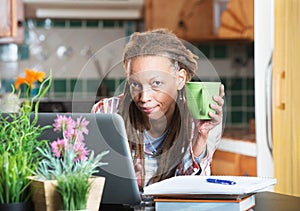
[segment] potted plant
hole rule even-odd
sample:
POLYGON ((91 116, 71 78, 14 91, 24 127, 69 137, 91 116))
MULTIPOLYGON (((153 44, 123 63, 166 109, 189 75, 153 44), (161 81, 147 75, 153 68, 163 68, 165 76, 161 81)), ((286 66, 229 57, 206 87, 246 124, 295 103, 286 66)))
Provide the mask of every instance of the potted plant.
POLYGON ((83 210, 98 211, 99 209, 105 178, 103 177, 94 177, 93 174, 97 172, 99 167, 107 164, 100 161, 109 151, 104 151, 96 156, 95 157, 94 152, 86 148, 84 140, 84 135, 88 135, 88 131, 87 127, 89 123, 85 118, 79 117, 75 121, 71 116, 57 115, 57 117, 54 121, 53 126, 53 131, 61 133, 62 137, 50 143, 49 147, 43 148, 37 148, 42 155, 43 159, 39 164, 36 172, 36 176, 31 178, 33 181, 32 188, 36 190, 33 194, 33 202, 34 200, 36 210, 45 210, 49 211, 56 210, 83 210), (44 202, 40 203, 42 199, 44 202), (94 201, 88 201, 94 199, 94 201))
MULTIPOLYGON (((13 210, 17 210, 16 206, 20 208, 20 203, 30 202, 30 193, 29 189, 30 181, 27 177, 33 174, 37 167, 40 159, 40 155, 35 146, 41 147, 45 146, 47 142, 38 140, 38 138, 44 129, 37 125, 37 116, 39 103, 42 97, 46 94, 50 87, 52 79, 51 75, 45 79, 45 74, 46 73, 27 69, 25 71, 25 77, 18 77, 13 88, 12 94, 24 99, 24 102, 19 106, 19 110, 15 113, 0 113, 0 194, 0 211, 3 206, 7 211, 7 207, 14 206, 13 210), (40 82, 40 87, 38 92, 33 97, 31 94, 35 83, 40 82), (34 115, 33 119, 31 121, 32 110, 34 115)), ((25 203, 27 207, 29 203, 25 203)))

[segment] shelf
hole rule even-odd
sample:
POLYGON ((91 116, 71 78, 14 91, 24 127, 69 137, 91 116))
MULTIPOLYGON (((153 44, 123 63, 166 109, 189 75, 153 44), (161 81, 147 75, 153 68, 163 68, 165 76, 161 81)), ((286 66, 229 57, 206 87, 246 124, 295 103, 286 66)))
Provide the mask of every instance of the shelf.
POLYGON ((114 0, 112 1, 106 0, 45 0, 24 0, 25 8, 25 18, 45 18, 68 19, 125 19, 123 20, 132 19, 141 19, 143 16, 143 12, 144 0, 114 0))

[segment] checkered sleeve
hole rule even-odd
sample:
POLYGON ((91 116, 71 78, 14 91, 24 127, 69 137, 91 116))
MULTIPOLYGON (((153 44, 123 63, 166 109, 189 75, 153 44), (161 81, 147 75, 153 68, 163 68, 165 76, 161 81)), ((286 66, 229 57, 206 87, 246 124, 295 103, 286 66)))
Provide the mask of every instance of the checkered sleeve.
POLYGON ((121 96, 116 97, 106 98, 102 99, 92 106, 91 113, 117 113, 118 111, 119 104, 121 99, 121 96))
POLYGON ((176 172, 176 176, 183 175, 196 175, 201 173, 201 166, 195 160, 192 153, 191 146, 189 148, 185 154, 182 161, 179 165, 176 172))
POLYGON ((210 134, 207 142, 207 146, 204 152, 198 157, 194 156, 192 148, 192 142, 190 145, 184 156, 182 161, 178 166, 176 173, 176 176, 181 175, 210 175, 211 173, 210 164, 212 160, 212 157, 221 139, 221 135, 222 127, 221 125, 213 129, 210 134))

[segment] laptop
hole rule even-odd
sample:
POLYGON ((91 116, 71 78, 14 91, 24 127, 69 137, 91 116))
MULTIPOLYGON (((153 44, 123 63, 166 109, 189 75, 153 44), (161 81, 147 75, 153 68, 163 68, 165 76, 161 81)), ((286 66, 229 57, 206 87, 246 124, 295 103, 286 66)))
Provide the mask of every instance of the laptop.
MULTIPOLYGON (((81 116, 90 122, 87 127, 89 131, 88 135, 85 135, 85 142, 88 149, 93 150, 96 155, 105 150, 109 150, 109 153, 103 157, 102 162, 108 162, 109 165, 101 166, 99 172, 95 175, 104 177, 106 178, 100 207, 107 205, 111 205, 132 206, 140 204, 141 200, 130 151, 127 140, 127 136, 123 120, 121 116, 117 114, 103 114, 81 113, 38 113, 38 124, 42 126, 47 125, 52 125, 57 115, 61 115, 72 116, 74 120, 81 116)), ((39 139, 44 139, 52 141, 56 140, 61 134, 54 132, 52 128, 44 131, 39 139)))

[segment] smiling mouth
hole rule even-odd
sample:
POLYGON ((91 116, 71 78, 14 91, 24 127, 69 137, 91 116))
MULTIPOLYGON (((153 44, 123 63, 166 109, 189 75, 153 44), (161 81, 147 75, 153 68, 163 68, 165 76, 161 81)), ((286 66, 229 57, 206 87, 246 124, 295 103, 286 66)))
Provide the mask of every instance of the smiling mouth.
POLYGON ((142 107, 140 108, 144 113, 148 114, 152 113, 156 107, 142 107))

